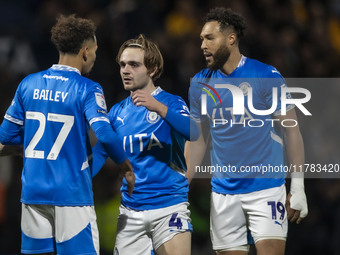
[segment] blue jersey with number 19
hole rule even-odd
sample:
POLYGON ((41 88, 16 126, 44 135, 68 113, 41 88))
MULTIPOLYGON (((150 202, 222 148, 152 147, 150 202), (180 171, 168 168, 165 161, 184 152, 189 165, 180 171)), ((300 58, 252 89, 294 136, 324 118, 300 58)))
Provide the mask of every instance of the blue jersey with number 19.
MULTIPOLYGON (((286 86, 285 81, 278 71, 273 67, 243 56, 237 68, 228 76, 218 70, 204 69, 193 78, 190 88, 190 104, 192 116, 199 121, 209 120, 212 143, 211 156, 211 166, 216 168, 211 182, 213 192, 225 194, 232 194, 247 193, 280 186, 285 182, 283 143, 279 133, 275 127, 275 115, 281 115, 281 88, 286 86), (240 107, 244 114, 236 114, 234 110, 235 102, 241 102, 240 107), (202 94, 206 99, 206 108, 202 109, 202 94)), ((288 105, 287 111, 294 106, 288 105)), ((287 97, 291 96, 287 92, 287 97)))
POLYGON ((22 189, 21 202, 27 204, 45 204, 63 206, 72 206, 93 205, 92 181, 90 164, 91 150, 88 131, 91 124, 98 121, 110 122, 107 117, 105 100, 101 86, 93 81, 82 76, 77 69, 61 65, 55 65, 44 71, 27 76, 20 84, 11 105, 4 118, 19 125, 24 125, 24 158, 22 178, 22 189))

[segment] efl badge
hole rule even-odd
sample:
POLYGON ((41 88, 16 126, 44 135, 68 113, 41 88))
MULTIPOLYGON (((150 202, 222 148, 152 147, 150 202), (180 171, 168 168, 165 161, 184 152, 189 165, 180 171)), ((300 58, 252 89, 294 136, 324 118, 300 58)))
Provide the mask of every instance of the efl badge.
POLYGON ((104 96, 100 93, 95 93, 96 102, 99 107, 101 107, 101 108, 106 110, 107 109, 105 100, 104 96))

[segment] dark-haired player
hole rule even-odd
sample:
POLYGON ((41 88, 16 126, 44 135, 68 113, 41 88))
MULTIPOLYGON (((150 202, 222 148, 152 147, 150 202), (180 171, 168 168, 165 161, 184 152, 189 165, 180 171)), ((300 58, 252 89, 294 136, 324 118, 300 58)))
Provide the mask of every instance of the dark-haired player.
MULTIPOLYGON (((277 119, 280 124, 283 119, 298 120, 293 105, 289 105, 286 114, 281 113, 281 87, 286 87, 284 78, 275 68, 244 56, 239 52, 239 42, 243 35, 246 27, 242 16, 230 10, 221 7, 212 9, 205 17, 205 22, 200 35, 202 41, 201 48, 208 67, 196 74, 192 81, 190 88, 190 104, 193 116, 201 125, 205 120, 210 127, 210 133, 212 142, 211 155, 211 166, 226 171, 216 171, 211 181, 212 186, 211 203, 211 237, 214 250, 219 254, 237 255, 248 254, 247 230, 253 236, 258 254, 284 255, 288 224, 287 219, 299 223, 308 213, 303 179, 300 172, 292 180, 289 194, 286 199, 285 175, 283 171, 261 174, 262 166, 281 168, 284 164, 284 150, 286 151, 288 163, 297 166, 304 166, 304 147, 298 125, 291 127, 281 127, 280 131, 274 128, 272 119, 277 119), (236 113, 235 105, 239 107, 242 114, 236 113), (213 100, 213 96, 218 96, 220 100, 213 100), (273 91, 277 91, 277 96, 273 96, 273 91), (261 171, 248 171, 255 168, 261 171), (237 105, 242 99, 244 103, 237 105)), ((207 146, 205 139, 202 135, 197 142, 190 143, 190 179, 195 172, 195 167, 200 165, 207 146)))
POLYGON ((21 200, 22 204, 22 245, 21 252, 28 254, 99 254, 99 244, 96 217, 93 205, 92 180, 92 154, 88 132, 91 127, 110 157, 122 167, 129 185, 128 190, 131 195, 134 183, 134 176, 130 163, 121 147, 122 143, 112 130, 107 114, 106 105, 102 87, 97 83, 81 75, 90 72, 95 62, 97 46, 94 22, 71 15, 69 16, 60 16, 51 31, 52 35, 51 39, 59 51, 59 63, 44 71, 27 76, 19 85, 11 105, 8 109, 0 129, 0 143, 5 144, 24 144, 21 200), (20 137, 23 128, 23 138, 20 137))

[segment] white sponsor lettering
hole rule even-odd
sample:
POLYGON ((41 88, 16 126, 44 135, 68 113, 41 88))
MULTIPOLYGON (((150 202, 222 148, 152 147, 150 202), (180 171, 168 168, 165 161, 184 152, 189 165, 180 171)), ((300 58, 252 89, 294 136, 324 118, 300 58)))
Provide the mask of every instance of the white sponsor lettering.
POLYGON ((134 145, 136 145, 140 148, 135 148, 137 151, 141 152, 145 150, 151 150, 153 146, 154 147, 156 146, 160 148, 163 148, 163 146, 159 140, 153 132, 151 134, 143 133, 139 134, 131 135, 128 136, 128 143, 130 144, 127 144, 127 136, 124 136, 123 141, 123 145, 125 152, 127 146, 130 153, 134 153, 134 149, 134 145))

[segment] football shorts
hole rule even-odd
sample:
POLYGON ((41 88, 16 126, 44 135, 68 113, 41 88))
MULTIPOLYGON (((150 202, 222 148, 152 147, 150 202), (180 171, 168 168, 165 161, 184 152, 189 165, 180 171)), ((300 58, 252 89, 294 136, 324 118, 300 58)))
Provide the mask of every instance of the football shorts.
POLYGON ((139 255, 152 254, 164 243, 168 241, 177 234, 188 231, 192 231, 192 228, 190 216, 190 212, 188 209, 188 203, 180 203, 180 204, 158 209, 137 211, 122 205, 120 207, 120 214, 118 218, 117 232, 114 255, 130 254, 139 255))
POLYGON ((223 250, 235 247, 246 245, 250 243, 249 232, 255 241, 263 239, 286 239, 288 229, 287 214, 285 206, 286 196, 286 192, 285 185, 282 186, 263 190, 244 194, 237 194, 231 195, 212 192, 211 197, 210 226, 210 230, 211 238, 214 250, 223 250))
POLYGON ((45 253, 56 251, 57 254, 70 255, 82 254, 97 255, 99 254, 99 237, 94 206, 76 206, 72 207, 68 206, 63 207, 48 205, 34 205, 22 204, 22 219, 21 223, 22 235, 22 253, 26 254, 45 253))

